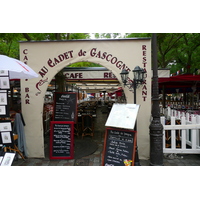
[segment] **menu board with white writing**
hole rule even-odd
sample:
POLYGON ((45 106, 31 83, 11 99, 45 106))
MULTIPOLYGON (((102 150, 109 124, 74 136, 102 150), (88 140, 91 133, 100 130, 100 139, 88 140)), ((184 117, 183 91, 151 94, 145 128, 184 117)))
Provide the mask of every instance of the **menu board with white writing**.
POLYGON ((54 98, 54 121, 71 121, 76 122, 77 118, 77 93, 64 92, 62 93, 56 92, 54 98))
POLYGON ((103 155, 102 164, 104 166, 127 166, 134 165, 135 154, 136 144, 136 133, 137 132, 124 129, 112 128, 107 128, 106 131, 104 145, 104 151, 103 155))
POLYGON ((74 147, 73 142, 74 144, 74 122, 67 122, 51 121, 50 143, 50 159, 73 159, 74 155, 74 147))

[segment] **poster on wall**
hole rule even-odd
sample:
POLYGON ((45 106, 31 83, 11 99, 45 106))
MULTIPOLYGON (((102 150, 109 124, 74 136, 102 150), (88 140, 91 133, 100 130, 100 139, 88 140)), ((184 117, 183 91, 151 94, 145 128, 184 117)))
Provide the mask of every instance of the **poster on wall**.
POLYGON ((0 105, 7 105, 8 102, 7 101, 8 97, 7 99, 7 93, 1 93, 0 91, 0 105))
POLYGON ((0 121, 0 132, 3 131, 12 131, 11 121, 9 120, 2 120, 4 121, 0 121))
POLYGON ((7 89, 5 90, 10 89, 9 73, 9 71, 7 70, 0 70, 0 89, 7 89))
POLYGON ((11 166, 15 156, 15 153, 5 153, 4 157, 0 160, 0 166, 11 166))
POLYGON ((0 77, 3 76, 9 76, 9 74, 8 70, 0 70, 0 77))
POLYGON ((0 77, 0 88, 3 89, 10 89, 10 86, 9 77, 0 77))
POLYGON ((13 137, 12 133, 13 134, 11 125, 11 121, 7 120, 8 121, 0 121, 0 144, 6 146, 13 146, 14 142, 13 137))
POLYGON ((56 92, 54 98, 54 116, 53 114, 54 121, 71 121, 76 123, 77 119, 77 93, 69 92, 60 93, 62 92, 56 92))
POLYGON ((9 112, 8 95, 8 91, 10 88, 9 74, 8 70, 0 70, 0 117, 9 117, 9 112))
POLYGON ((10 117, 9 108, 9 106, 7 105, 0 105, 0 117, 10 117))
POLYGON ((6 115, 6 106, 4 105, 5 106, 0 106, 0 117, 2 114, 2 116, 6 115))
POLYGON ((11 132, 1 132, 2 143, 5 144, 13 143, 12 142, 12 140, 11 137, 12 139, 11 132))

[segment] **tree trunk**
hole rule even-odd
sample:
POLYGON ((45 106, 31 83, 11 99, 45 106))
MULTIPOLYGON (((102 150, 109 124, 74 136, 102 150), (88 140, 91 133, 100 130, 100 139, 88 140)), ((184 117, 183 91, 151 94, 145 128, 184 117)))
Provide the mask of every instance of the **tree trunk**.
POLYGON ((61 37, 60 33, 55 33, 55 36, 56 40, 61 40, 61 37))
POLYGON ((55 75, 55 80, 57 87, 58 85, 57 92, 65 92, 66 90, 66 83, 65 76, 63 74, 63 70, 62 70, 55 75))
POLYGON ((23 33, 23 36, 29 41, 31 41, 32 40, 30 36, 26 33, 23 33))

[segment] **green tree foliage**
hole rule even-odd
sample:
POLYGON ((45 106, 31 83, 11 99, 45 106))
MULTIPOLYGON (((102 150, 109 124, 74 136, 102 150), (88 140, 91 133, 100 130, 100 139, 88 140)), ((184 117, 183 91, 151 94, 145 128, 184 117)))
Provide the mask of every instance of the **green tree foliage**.
POLYGON ((183 69, 184 73, 195 73, 199 68, 200 70, 200 56, 199 58, 200 50, 200 34, 198 33, 185 33, 181 38, 179 43, 181 44, 176 48, 175 57, 175 64, 172 66, 176 66, 177 71, 178 70, 183 69))
POLYGON ((95 33, 95 38, 100 39, 112 39, 121 38, 124 36, 120 33, 95 33))
POLYGON ((91 36, 87 33, 0 33, 0 54, 6 55, 11 57, 19 59, 19 41, 41 41, 60 40, 70 40, 77 39, 87 39, 91 36))
POLYGON ((87 62, 77 62, 79 63, 75 63, 71 64, 68 66, 66 67, 103 67, 100 65, 95 63, 87 62))
POLYGON ((158 60, 158 66, 161 68, 167 68, 169 64, 174 62, 176 59, 176 53, 175 53, 178 48, 179 48, 181 44, 180 39, 185 35, 177 33, 179 34, 173 33, 175 34, 159 33, 161 34, 157 34, 157 38, 158 60))
POLYGON ((144 38, 151 37, 151 33, 125 33, 125 37, 128 38, 144 38))
POLYGON ((0 54, 5 55, 19 59, 19 44, 18 42, 21 38, 21 34, 19 33, 0 33, 0 54))
MULTIPOLYGON (((172 73, 176 73, 178 71, 183 71, 183 73, 193 73, 197 72, 198 69, 200 69, 200 56, 199 58, 200 50, 200 34, 198 33, 158 33, 157 35, 157 39, 158 61, 158 68, 170 68, 170 72, 172 73)), ((151 37, 152 33, 126 33, 125 37, 127 38, 142 37, 151 37)))

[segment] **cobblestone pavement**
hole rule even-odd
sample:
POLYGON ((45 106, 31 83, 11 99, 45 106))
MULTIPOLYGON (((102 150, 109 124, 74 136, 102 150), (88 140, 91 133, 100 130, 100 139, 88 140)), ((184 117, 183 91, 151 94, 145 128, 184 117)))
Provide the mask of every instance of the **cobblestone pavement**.
MULTIPOLYGON (((164 154, 163 159, 163 166, 200 166, 200 155, 188 154, 164 154)), ((140 160, 141 167, 142 166, 149 166, 150 163, 149 160, 140 160)))
MULTIPOLYGON (((98 147, 100 148, 93 154, 83 158, 75 160, 76 159, 68 160, 51 160, 48 158, 29 158, 24 161, 22 159, 18 159, 18 161, 14 161, 12 165, 13 166, 101 166, 102 158, 102 147, 98 147)), ((171 159, 169 154, 166 158, 164 155, 163 162, 163 166, 200 166, 200 156, 198 155, 172 155, 171 159)), ((149 160, 140 160, 140 166, 150 166, 150 164, 149 160)))
MULTIPOLYGON (((102 156, 104 140, 105 127, 105 123, 107 119, 107 114, 102 114, 99 107, 98 107, 97 112, 97 116, 95 119, 95 126, 94 128, 95 132, 93 140, 98 144, 98 149, 91 155, 89 155, 80 159, 64 160, 50 160, 48 154, 48 146, 46 146, 46 153, 45 158, 29 158, 24 161, 23 159, 14 160, 12 166, 101 166, 102 160, 102 156)), ((163 156, 163 166, 200 166, 200 155, 181 155, 167 154, 163 156)), ((150 164, 149 160, 140 160, 140 165, 143 166, 150 166, 150 164)))

